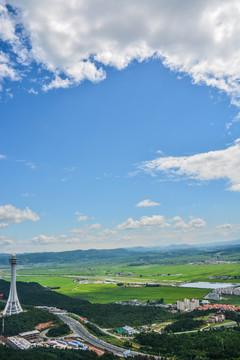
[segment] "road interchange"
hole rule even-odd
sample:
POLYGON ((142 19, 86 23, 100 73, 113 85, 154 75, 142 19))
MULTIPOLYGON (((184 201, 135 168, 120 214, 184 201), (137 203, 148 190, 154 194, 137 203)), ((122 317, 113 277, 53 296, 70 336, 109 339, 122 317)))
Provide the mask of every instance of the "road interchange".
MULTIPOLYGON (((88 343, 102 350, 111 352, 112 353, 119 356, 123 357, 125 352, 127 351, 127 349, 116 346, 99 339, 87 331, 85 327, 82 325, 76 320, 70 317, 65 314, 59 314, 60 319, 66 323, 72 330, 75 334, 88 343)), ((144 354, 139 352, 131 351, 131 356, 140 355, 148 357, 152 357, 157 360, 161 359, 161 357, 144 354)))

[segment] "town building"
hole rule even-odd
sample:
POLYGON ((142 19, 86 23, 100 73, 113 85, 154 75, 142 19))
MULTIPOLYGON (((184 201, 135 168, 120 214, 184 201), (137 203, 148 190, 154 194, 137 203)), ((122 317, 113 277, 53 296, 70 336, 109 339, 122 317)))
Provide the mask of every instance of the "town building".
POLYGON ((125 326, 122 328, 124 333, 127 335, 132 335, 136 333, 137 333, 137 331, 131 327, 126 325, 127 326, 125 326))
POLYGON ((19 333, 19 336, 25 339, 31 343, 33 343, 37 342, 41 340, 40 332, 37 330, 32 330, 34 331, 22 332, 24 333, 19 333))
POLYGON ((17 349, 23 350, 27 350, 32 347, 32 344, 30 342, 23 338, 18 336, 7 337, 7 345, 12 348, 17 349))
POLYGON ((208 299, 213 300, 217 300, 215 301, 220 300, 221 300, 221 296, 220 298, 219 294, 215 293, 211 293, 208 295, 208 299))
POLYGON ((192 301, 190 301, 190 299, 185 298, 184 301, 177 301, 177 310, 182 311, 192 311, 198 308, 199 306, 199 300, 197 299, 192 299, 192 301))
POLYGON ((225 319, 225 315, 223 314, 215 314, 217 315, 210 316, 207 321, 211 324, 219 323, 224 321, 225 319))

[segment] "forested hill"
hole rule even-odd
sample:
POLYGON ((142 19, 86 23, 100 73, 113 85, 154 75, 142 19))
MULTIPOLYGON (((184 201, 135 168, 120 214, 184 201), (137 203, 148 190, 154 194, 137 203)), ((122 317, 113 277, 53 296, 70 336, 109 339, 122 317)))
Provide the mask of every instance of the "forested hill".
MULTIPOLYGON (((221 260, 240 260, 240 245, 233 244, 225 245, 227 244, 211 247, 209 245, 206 247, 196 247, 188 245, 172 245, 164 247, 147 248, 141 247, 133 248, 129 249, 125 248, 97 250, 96 249, 55 252, 32 253, 24 254, 17 254, 19 265, 45 264, 56 263, 60 264, 69 263, 87 263, 91 262, 98 263, 106 262, 109 263, 118 261, 118 263, 122 262, 137 265, 135 264, 142 265, 152 263, 185 263, 189 261, 200 261, 212 258, 217 258, 221 254, 221 260)), ((0 254, 0 265, 9 265, 8 259, 10 255, 4 254, 0 254)))
MULTIPOLYGON (((28 254, 17 254, 18 260, 18 264, 23 265, 34 263, 50 263, 48 262, 69 263, 78 262, 79 260, 83 261, 96 260, 107 259, 124 258, 139 255, 142 253, 128 250, 123 248, 118 249, 102 250, 89 249, 91 250, 80 250, 57 252, 30 253, 28 254)), ((8 264, 8 257, 0 255, 0 264, 8 264)))
MULTIPOLYGON (((40 285, 33 282, 31 283, 17 282, 17 287, 18 295, 21 305, 38 305, 55 306, 69 311, 85 317, 89 320, 103 327, 120 327, 127 324, 130 326, 149 324, 159 321, 164 321, 170 317, 169 313, 167 313, 165 309, 160 309, 156 307, 140 307, 128 305, 124 306, 116 304, 93 304, 88 302, 88 301, 77 298, 73 298, 44 288, 40 285)), ((4 294, 3 299, 7 300, 9 291, 10 283, 0 279, 0 293, 4 294)), ((4 307, 4 303, 0 301, 0 309, 4 307)))

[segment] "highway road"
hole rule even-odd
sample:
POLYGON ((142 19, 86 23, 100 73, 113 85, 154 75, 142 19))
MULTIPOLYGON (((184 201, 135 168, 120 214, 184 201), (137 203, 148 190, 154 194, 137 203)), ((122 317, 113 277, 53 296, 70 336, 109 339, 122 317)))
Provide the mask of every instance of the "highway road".
MULTIPOLYGON (((94 336, 85 329, 79 322, 72 318, 66 315, 58 315, 62 321, 69 325, 69 326, 80 338, 84 340, 88 343, 100 349, 111 352, 112 353, 119 356, 124 356, 124 351, 125 353, 127 349, 116 346, 105 342, 101 340, 94 336)), ((132 356, 133 355, 144 355, 144 356, 148 357, 151 355, 147 355, 142 353, 131 351, 132 356)), ((156 359, 161 359, 161 357, 155 356, 153 357, 156 359)))

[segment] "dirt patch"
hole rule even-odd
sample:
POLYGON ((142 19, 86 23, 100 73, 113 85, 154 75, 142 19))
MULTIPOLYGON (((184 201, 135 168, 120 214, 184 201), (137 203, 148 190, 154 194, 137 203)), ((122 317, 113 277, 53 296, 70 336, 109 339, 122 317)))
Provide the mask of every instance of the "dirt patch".
POLYGON ((55 326, 51 323, 53 323, 53 321, 52 321, 45 323, 41 323, 36 326, 35 329, 37 330, 41 330, 46 328, 50 326, 55 326))
POLYGON ((96 352, 98 355, 103 355, 104 353, 104 351, 90 345, 89 346, 88 350, 96 352))
POLYGON ((0 337, 0 341, 5 344, 7 343, 7 338, 4 337, 0 337))

